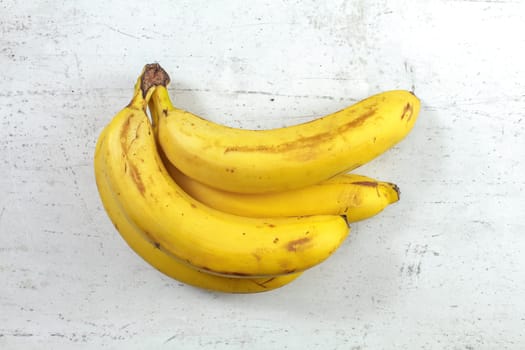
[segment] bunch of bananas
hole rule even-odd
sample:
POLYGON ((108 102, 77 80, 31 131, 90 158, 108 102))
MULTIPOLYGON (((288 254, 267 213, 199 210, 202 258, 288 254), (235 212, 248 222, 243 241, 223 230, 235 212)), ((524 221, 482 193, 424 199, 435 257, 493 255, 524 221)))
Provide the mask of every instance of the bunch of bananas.
POLYGON ((102 132, 97 142, 94 163, 97 186, 105 209, 114 225, 131 248, 147 262, 163 273, 184 283, 206 289, 226 292, 247 293, 272 290, 291 282, 303 272, 327 259, 341 244, 349 233, 348 223, 372 217, 400 198, 397 185, 348 172, 373 159, 403 139, 413 127, 419 111, 420 102, 411 92, 398 90, 380 93, 342 110, 307 123, 271 130, 243 130, 216 124, 173 106, 167 91, 170 76, 157 64, 147 64, 137 80, 131 102, 115 116, 102 132))

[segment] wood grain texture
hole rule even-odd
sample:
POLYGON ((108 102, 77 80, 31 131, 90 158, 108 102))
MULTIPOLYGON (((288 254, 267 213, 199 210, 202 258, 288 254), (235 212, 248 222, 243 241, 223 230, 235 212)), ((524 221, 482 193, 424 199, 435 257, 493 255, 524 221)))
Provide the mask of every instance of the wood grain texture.
POLYGON ((274 349, 522 349, 525 345, 525 217, 525 116, 525 43, 522 1, 374 0, 313 2, 263 1, 158 1, 148 7, 137 1, 85 2, 0 0, 0 224, 0 336, 0 349, 79 349, 274 349), (375 218, 354 225, 352 235, 335 255, 285 288, 267 294, 238 296, 203 292, 168 279, 148 266, 123 243, 103 211, 94 182, 92 158, 97 135, 113 115, 130 101, 133 83, 145 63, 160 62, 171 74, 170 90, 177 105, 217 122, 238 127, 263 129, 298 123, 337 110, 371 94, 388 89, 413 89, 422 100, 421 116, 410 136, 389 152, 359 169, 361 173, 399 184, 402 200, 375 218))

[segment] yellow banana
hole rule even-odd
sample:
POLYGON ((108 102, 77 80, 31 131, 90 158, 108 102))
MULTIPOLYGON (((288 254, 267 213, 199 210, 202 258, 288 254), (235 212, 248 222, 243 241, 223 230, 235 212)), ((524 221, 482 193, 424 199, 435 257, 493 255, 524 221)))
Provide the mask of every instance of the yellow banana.
MULTIPOLYGON (((209 290, 232 293, 252 293, 268 291, 284 286, 297 278, 302 273, 291 274, 260 279, 223 277, 214 275, 199 271, 175 259, 156 245, 128 218, 106 180, 105 167, 101 154, 101 148, 97 146, 95 158, 95 173, 97 185, 102 202, 107 213, 114 225, 128 245, 149 264, 164 274, 181 282, 197 287, 209 290)), ((101 134, 98 144, 100 144, 103 137, 101 134)))
POLYGON ((151 240, 177 258, 200 270, 219 275, 246 277, 262 277, 288 274, 303 271, 322 262, 339 247, 349 232, 346 222, 342 217, 330 215, 284 218, 249 218, 228 214, 212 209, 197 201, 183 191, 168 174, 157 151, 156 142, 150 122, 145 112, 146 105, 157 85, 167 80, 158 65, 148 65, 137 82, 133 99, 127 107, 117 114, 105 129, 105 136, 99 147, 104 156, 107 178, 125 212, 151 240))
POLYGON ((344 215, 349 223, 370 218, 383 210, 390 204, 399 201, 399 189, 395 184, 379 181, 365 176, 354 174, 343 174, 317 184, 298 189, 278 192, 255 194, 234 193, 217 189, 201 183, 185 175, 181 172, 164 157, 162 157, 167 170, 180 187, 187 193, 199 201, 218 210, 237 215, 253 217, 274 217, 312 215, 344 215))
POLYGON ((417 118, 420 107, 419 99, 409 91, 397 90, 380 93, 342 110, 310 122, 283 128, 264 130, 243 130, 219 125, 172 106, 166 86, 159 86, 153 94, 150 107, 158 132, 158 140, 168 159, 186 175, 212 187, 232 192, 245 193, 258 193, 289 190, 315 184, 337 175, 351 171, 383 153, 404 138, 412 128, 417 118))

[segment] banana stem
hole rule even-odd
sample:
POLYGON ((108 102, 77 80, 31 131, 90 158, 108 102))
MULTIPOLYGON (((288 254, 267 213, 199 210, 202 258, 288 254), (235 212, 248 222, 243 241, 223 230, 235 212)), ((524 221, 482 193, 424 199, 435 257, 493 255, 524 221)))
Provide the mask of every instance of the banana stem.
POLYGON ((166 86, 170 83, 170 78, 167 72, 157 63, 147 64, 144 66, 142 74, 139 76, 135 85, 135 91, 133 99, 128 106, 145 110, 150 99, 154 91, 157 86, 166 86))
POLYGON ((167 72, 157 63, 147 64, 145 65, 143 74, 141 76, 141 89, 143 98, 149 100, 147 97, 148 94, 152 93, 152 88, 160 85, 165 87, 170 83, 170 78, 167 72))

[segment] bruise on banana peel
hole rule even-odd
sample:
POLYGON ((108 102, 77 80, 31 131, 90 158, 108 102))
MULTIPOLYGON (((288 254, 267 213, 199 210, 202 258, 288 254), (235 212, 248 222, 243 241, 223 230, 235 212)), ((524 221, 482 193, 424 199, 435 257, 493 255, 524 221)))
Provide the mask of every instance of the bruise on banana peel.
MULTIPOLYGON (((275 145, 239 146, 234 146, 225 148, 224 153, 226 154, 232 152, 247 152, 245 153, 253 152, 276 153, 291 151, 298 149, 302 149, 307 151, 318 144, 331 139, 340 134, 350 129, 361 125, 369 118, 374 116, 377 110, 376 108, 372 107, 370 109, 357 118, 349 122, 338 127, 337 129, 307 137, 301 137, 293 141, 275 145)), ((318 120, 314 120, 304 124, 316 122, 318 120)), ((313 157, 305 157, 307 160, 313 157)))
POLYGON ((303 247, 311 241, 311 238, 308 237, 304 237, 288 242, 286 245, 286 249, 291 252, 296 252, 305 248, 303 247))
MULTIPOLYGON (((136 166, 128 161, 124 162, 125 172, 131 177, 137 188, 142 196, 144 196, 146 188, 143 181, 140 173, 136 166)), ((123 155, 127 160, 127 155, 132 144, 134 140, 128 143, 127 140, 127 136, 131 121, 135 114, 131 113, 128 117, 122 128, 120 135, 120 140, 122 149, 124 153, 123 155)))
POLYGON ((406 116, 407 118, 407 123, 412 118, 413 110, 413 106, 409 103, 407 103, 402 113, 401 117, 402 121, 406 116))
MULTIPOLYGON (((298 149, 302 149, 307 151, 318 144, 333 138, 337 135, 341 134, 352 128, 360 126, 368 119, 375 116, 377 109, 374 104, 370 109, 355 119, 338 127, 337 129, 307 137, 301 137, 294 141, 275 145, 240 146, 234 146, 225 148, 224 153, 226 154, 232 152, 254 152, 275 153, 291 151, 298 149)), ((413 110, 412 104, 407 103, 404 108, 401 117, 402 121, 407 116, 407 123, 412 118, 413 110)), ((306 154, 300 156, 306 161, 312 158, 306 154)), ((318 121, 315 119, 304 124, 312 123, 318 121)), ((354 168, 359 166, 353 166, 354 168)))
POLYGON ((142 196, 144 196, 145 190, 146 189, 141 177, 141 176, 137 168, 137 167, 132 164, 130 164, 130 175, 137 188, 142 196))

